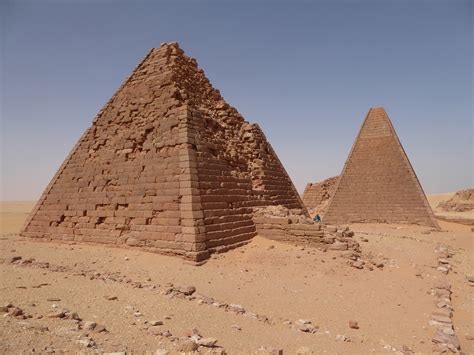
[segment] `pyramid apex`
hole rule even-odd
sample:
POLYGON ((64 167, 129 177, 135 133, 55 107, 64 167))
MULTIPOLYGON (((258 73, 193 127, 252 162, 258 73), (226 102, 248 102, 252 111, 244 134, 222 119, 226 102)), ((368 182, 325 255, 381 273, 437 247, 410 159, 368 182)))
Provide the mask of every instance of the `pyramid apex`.
POLYGON ((179 43, 176 41, 172 41, 174 42, 164 42, 160 44, 160 48, 163 47, 167 47, 180 48, 179 43))
POLYGON ((368 110, 371 111, 379 111, 386 112, 383 106, 375 106, 377 107, 372 107, 368 110))

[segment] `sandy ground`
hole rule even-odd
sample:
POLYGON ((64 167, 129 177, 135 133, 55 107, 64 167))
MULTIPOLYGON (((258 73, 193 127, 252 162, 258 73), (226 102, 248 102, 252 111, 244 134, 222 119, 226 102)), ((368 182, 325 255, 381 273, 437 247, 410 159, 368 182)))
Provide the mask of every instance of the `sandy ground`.
POLYGON ((366 254, 370 253, 385 263, 383 269, 359 270, 348 266, 347 261, 334 251, 327 252, 275 242, 257 237, 247 246, 216 256, 200 267, 187 264, 181 259, 137 251, 93 245, 45 243, 23 239, 16 235, 33 203, 2 203, 0 226, 0 259, 15 256, 35 259, 34 265, 0 263, 0 305, 10 302, 32 317, 22 320, 6 316, 0 318, 0 353, 36 352, 62 349, 74 351, 83 349, 83 339, 92 339, 99 351, 152 351, 166 349, 174 353, 180 341, 173 341, 173 337, 183 337, 196 328, 203 337, 213 337, 229 354, 254 353, 261 347, 281 349, 290 354, 305 346, 315 353, 343 354, 395 353, 405 345, 420 353, 431 353, 434 328, 428 324, 435 306, 431 289, 441 275, 436 271, 437 263, 436 247, 441 243, 453 250, 453 270, 447 277, 452 284, 455 330, 464 352, 474 352, 474 308, 474 288, 468 284, 465 275, 474 273, 474 248, 472 227, 440 221, 443 231, 431 231, 427 228, 402 225, 351 225, 366 254), (196 301, 163 294, 170 285, 195 286, 197 293, 214 298, 217 302, 240 305, 248 311, 267 317, 269 321, 227 311, 215 305, 202 304, 196 301), (79 329, 73 320, 47 317, 51 312, 63 308, 77 313, 81 319, 102 324, 109 331, 100 333, 79 329), (286 321, 294 322, 299 319, 305 319, 320 327, 318 332, 310 334, 293 329, 286 321), (151 328, 170 332, 172 337, 150 334, 151 328), (348 325, 349 320, 356 320, 361 328, 352 330, 348 325), (164 324, 150 328, 150 321, 156 320, 164 324), (106 296, 116 296, 117 300, 107 300, 106 296))

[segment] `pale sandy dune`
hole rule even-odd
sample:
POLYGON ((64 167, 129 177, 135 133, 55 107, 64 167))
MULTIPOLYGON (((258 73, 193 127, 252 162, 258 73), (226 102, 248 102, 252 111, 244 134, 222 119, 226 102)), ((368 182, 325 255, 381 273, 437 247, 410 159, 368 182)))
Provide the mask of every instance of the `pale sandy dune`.
POLYGON ((19 232, 28 214, 32 209, 36 203, 33 201, 2 201, 0 204, 0 235, 2 235, 19 232))

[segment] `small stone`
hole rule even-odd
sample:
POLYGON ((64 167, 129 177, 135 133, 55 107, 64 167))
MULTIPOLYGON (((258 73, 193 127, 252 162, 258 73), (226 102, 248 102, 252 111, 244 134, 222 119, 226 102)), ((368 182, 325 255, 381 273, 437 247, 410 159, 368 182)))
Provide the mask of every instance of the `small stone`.
POLYGON ((8 314, 13 317, 18 317, 23 315, 24 313, 22 309, 18 307, 13 307, 8 310, 8 314))
POLYGON ((457 349, 459 349, 459 343, 456 337, 445 334, 440 331, 439 331, 432 337, 432 341, 436 344, 451 344, 457 349))
POLYGON ((106 299, 111 301, 112 300, 118 300, 118 297, 116 296, 105 296, 106 299))
POLYGON ((240 331, 242 329, 239 325, 235 324, 231 325, 231 328, 235 330, 240 331))
POLYGON ((449 291, 451 290, 451 284, 449 282, 445 281, 438 281, 434 286, 435 288, 444 290, 449 291))
POLYGON ((186 286, 184 287, 179 287, 175 289, 177 291, 187 296, 192 295, 196 290, 197 289, 193 286, 186 286))
POLYGON ((105 326, 101 324, 97 324, 94 328, 93 330, 98 333, 102 332, 106 332, 107 330, 105 326))
POLYGON ((74 319, 72 320, 80 321, 82 320, 79 316, 77 312, 74 312, 70 314, 69 318, 74 319))
POLYGON ((449 269, 443 266, 440 266, 436 269, 439 271, 445 274, 447 274, 449 271, 449 269))
POLYGON ((441 323, 448 323, 448 324, 452 323, 452 321, 450 317, 437 315, 432 315, 432 320, 434 320, 441 323))
POLYGON ((470 340, 470 341, 474 340, 474 335, 470 334, 466 334, 465 337, 466 340, 470 340))
POLYGON ((335 340, 338 341, 350 342, 350 338, 345 335, 336 335, 335 340))
POLYGON ((342 251, 348 250, 348 245, 349 244, 337 241, 333 244, 329 245, 329 250, 342 251))
POLYGON ((179 342, 177 346, 177 350, 186 353, 196 351, 198 348, 198 343, 197 345, 194 341, 187 339, 179 342))
POLYGON ((136 312, 135 311, 133 315, 136 317, 141 317, 143 314, 141 312, 137 311, 136 312))
POLYGON ((359 326, 357 321, 351 320, 349 322, 349 327, 353 329, 359 329, 359 326))
POLYGON ((466 275, 466 279, 469 281, 467 282, 474 283, 474 274, 472 275, 466 275))
POLYGON ((202 338, 197 341, 197 344, 202 346, 209 347, 214 347, 217 342, 217 339, 209 337, 207 338, 202 338))
POLYGON ((86 330, 94 330, 94 329, 97 325, 97 323, 93 321, 87 321, 83 324, 82 328, 86 330))
POLYGON ((96 344, 92 339, 84 338, 77 341, 80 345, 86 348, 91 348, 96 346, 96 344))
POLYGON ((7 258, 7 260, 9 263, 13 263, 22 259, 22 257, 20 256, 14 256, 7 258))
POLYGON ((163 322, 163 321, 158 320, 154 320, 149 322, 151 326, 157 326, 165 324, 163 322))
POLYGON ((355 268, 359 269, 363 269, 363 268, 365 264, 365 262, 361 260, 356 261, 352 262, 352 266, 355 268))
POLYGON ((60 298, 50 297, 52 298, 47 298, 47 301, 54 302, 58 302, 62 300, 60 298))
POLYGON ((59 318, 61 319, 66 317, 66 312, 63 310, 56 310, 58 311, 53 311, 48 314, 48 318, 59 318))

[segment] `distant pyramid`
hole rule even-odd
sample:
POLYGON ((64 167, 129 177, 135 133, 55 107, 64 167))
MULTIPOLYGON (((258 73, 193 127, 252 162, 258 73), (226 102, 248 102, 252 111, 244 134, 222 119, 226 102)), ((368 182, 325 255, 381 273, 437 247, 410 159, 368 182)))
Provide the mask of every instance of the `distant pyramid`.
POLYGON ((213 88, 195 60, 186 56, 175 42, 151 50, 101 111, 73 149, 49 184, 26 222, 22 235, 42 239, 102 243, 135 247, 162 253, 177 254, 196 261, 207 258, 210 252, 228 249, 245 243, 257 233, 253 217, 253 207, 279 205, 307 213, 288 175, 258 125, 247 123, 241 115, 224 101, 219 92, 213 88))
POLYGON ((330 201, 327 211, 323 218, 323 222, 330 224, 336 224, 360 222, 409 223, 424 225, 439 228, 422 188, 401 144, 387 114, 383 108, 371 108, 368 113, 343 169, 333 197, 330 201))

